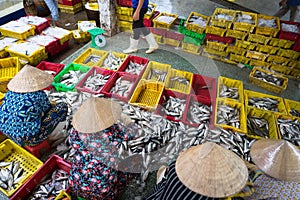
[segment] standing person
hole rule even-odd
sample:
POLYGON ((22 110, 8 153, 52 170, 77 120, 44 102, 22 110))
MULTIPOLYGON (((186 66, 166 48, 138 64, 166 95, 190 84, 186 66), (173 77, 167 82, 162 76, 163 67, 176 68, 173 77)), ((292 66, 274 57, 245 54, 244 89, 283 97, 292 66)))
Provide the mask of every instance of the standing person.
POLYGON ((144 20, 144 16, 147 12, 148 8, 149 0, 132 0, 133 14, 133 22, 132 26, 133 32, 133 36, 130 37, 130 44, 129 48, 126 49, 122 52, 127 54, 136 52, 138 51, 137 47, 138 47, 139 38, 141 34, 142 33, 145 37, 146 40, 149 45, 149 49, 145 53, 149 54, 158 49, 158 44, 157 44, 153 35, 144 25, 143 20, 144 20))
POLYGON ((53 76, 41 70, 26 64, 7 85, 9 90, 6 94, 3 103, 0 108, 0 131, 21 146, 35 146, 47 139, 59 122, 64 121, 66 117, 68 106, 64 103, 59 103, 52 106, 46 94, 42 89, 48 87, 52 82, 53 76))
POLYGON ((294 22, 297 17, 299 16, 300 4, 300 0, 281 0, 279 4, 279 5, 281 8, 280 9, 274 16, 281 18, 283 16, 290 10, 290 17, 289 21, 294 22))
POLYGON ((56 0, 44 0, 49 9, 51 13, 53 25, 56 26, 58 25, 59 16, 58 3, 56 0))

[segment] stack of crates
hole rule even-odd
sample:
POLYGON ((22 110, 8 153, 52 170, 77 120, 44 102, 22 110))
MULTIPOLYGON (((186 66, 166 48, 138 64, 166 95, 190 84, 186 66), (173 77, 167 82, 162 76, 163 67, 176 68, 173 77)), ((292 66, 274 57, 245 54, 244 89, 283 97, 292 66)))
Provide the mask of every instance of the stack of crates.
POLYGON ((91 40, 91 36, 89 32, 87 31, 96 27, 97 27, 95 19, 90 21, 78 21, 78 29, 72 31, 74 40, 78 43, 87 42, 91 40))
POLYGON ((133 8, 129 7, 123 6, 118 5, 116 9, 117 15, 117 24, 121 32, 127 32, 132 33, 132 24, 133 18, 132 20, 133 12, 133 8))
POLYGON ((58 4, 58 6, 61 12, 72 14, 75 14, 79 12, 83 9, 81 0, 60 0, 58 4))

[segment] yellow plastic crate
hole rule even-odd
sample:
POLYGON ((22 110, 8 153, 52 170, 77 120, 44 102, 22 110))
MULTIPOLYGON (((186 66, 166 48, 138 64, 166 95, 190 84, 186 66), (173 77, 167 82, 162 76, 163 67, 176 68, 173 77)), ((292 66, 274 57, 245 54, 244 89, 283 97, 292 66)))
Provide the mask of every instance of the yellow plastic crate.
POLYGON ((239 64, 237 62, 233 61, 232 61, 228 58, 221 58, 220 61, 230 64, 237 65, 235 64, 239 64))
POLYGON ((195 45, 190 43, 182 42, 182 47, 183 51, 194 54, 199 55, 200 55, 199 49, 200 51, 200 46, 195 45))
POLYGON ((9 197, 21 187, 43 164, 41 161, 21 147, 13 142, 12 140, 8 139, 7 139, 0 144, 0 160, 3 162, 10 162, 15 161, 19 162, 20 166, 24 171, 23 172, 23 179, 18 183, 16 185, 13 189, 9 191, 5 190, 0 187, 0 191, 9 197))
POLYGON ((247 57, 252 59, 256 59, 262 61, 264 61, 266 59, 268 55, 266 54, 261 53, 256 51, 247 51, 246 56, 247 57))
POLYGON ((235 10, 231 10, 222 8, 216 8, 211 18, 212 24, 212 26, 220 27, 222 28, 226 28, 230 29, 232 25, 235 20, 236 15, 236 11, 235 10), (219 14, 224 14, 232 17, 232 20, 218 19, 215 17, 219 14))
POLYGON ((284 75, 288 75, 290 74, 292 69, 290 67, 276 64, 271 64, 270 67, 270 69, 275 71, 284 75))
POLYGON ((248 64, 250 60, 250 58, 247 58, 247 57, 235 54, 232 54, 231 52, 230 56, 230 60, 235 62, 237 63, 248 64))
POLYGON ((293 50, 283 49, 279 49, 279 52, 278 50, 277 55, 288 58, 292 59, 296 59, 299 58, 300 54, 300 52, 297 52, 293 50))
POLYGON ((0 92, 0 100, 2 103, 3 98, 4 100, 5 94, 4 93, 0 92))
POLYGON ((280 19, 278 17, 270 16, 259 14, 257 16, 257 20, 262 19, 266 20, 270 20, 274 19, 277 26, 276 28, 270 27, 263 27, 259 26, 259 23, 257 22, 256 30, 255 33, 258 34, 266 35, 274 37, 276 37, 278 33, 280 30, 280 19))
POLYGON ((124 32, 128 33, 133 34, 133 32, 132 28, 119 27, 120 32, 124 32))
MULTIPOLYGON (((291 120, 295 120, 299 122, 300 122, 300 119, 297 118, 292 116, 281 114, 277 114, 277 113, 273 116, 275 117, 275 121, 276 125, 279 138, 279 139, 283 139, 282 136, 280 129, 278 125, 278 119, 291 120)), ((297 147, 300 148, 300 146, 297 147)))
MULTIPOLYGON (((25 39, 35 34, 35 26, 27 24, 25 24, 23 25, 28 29, 22 32, 17 32, 12 29, 8 28, 9 26, 9 24, 13 24, 12 25, 16 23, 16 24, 19 22, 13 21, 10 22, 8 22, 8 23, 1 26, 0 27, 0 31, 3 36, 6 36, 19 39, 25 39), (7 25, 8 27, 4 27, 7 25)), ((24 23, 19 23, 22 24, 24 23)))
POLYGON ((240 133, 247 133, 246 115, 245 114, 244 104, 242 103, 237 102, 230 99, 217 98, 216 108, 215 113, 215 126, 221 127, 225 129, 229 129, 240 133), (240 127, 238 128, 224 124, 217 124, 219 106, 221 105, 225 105, 236 109, 239 111, 239 119, 240 127))
POLYGON ((296 68, 292 68, 289 75, 294 78, 299 79, 300 77, 300 69, 296 68))
POLYGON ((275 63, 285 65, 287 65, 289 61, 289 59, 279 56, 275 55, 270 55, 267 57, 267 61, 271 63, 275 63))
POLYGON ((236 45, 238 47, 243 48, 249 50, 254 50, 256 48, 256 44, 254 44, 248 41, 236 40, 235 46, 236 45))
POLYGON ((142 79, 138 84, 135 89, 129 101, 129 104, 140 107, 144 109, 152 111, 156 110, 159 101, 163 91, 164 87, 164 85, 158 82, 148 81, 142 79))
POLYGON ((236 15, 235 20, 233 23, 233 29, 235 30, 244 31, 252 33, 257 25, 257 14, 248 12, 240 11, 236 11, 236 15), (248 15, 250 16, 254 23, 252 24, 244 22, 237 22, 237 16, 239 15, 248 15))
POLYGON ((20 64, 18 57, 10 57, 8 58, 0 59, 0 92, 4 92, 4 93, 8 91, 7 86, 7 85, 9 82, 19 71, 21 69, 20 64))
POLYGON ((122 21, 118 20, 117 23, 119 27, 126 28, 128 30, 132 30, 132 23, 127 21, 122 21))
POLYGON ((230 88, 237 88, 238 90, 238 99, 228 98, 234 101, 238 101, 240 103, 244 103, 243 85, 243 82, 238 80, 228 78, 221 76, 219 76, 218 80, 217 97, 220 98, 221 86, 224 85, 230 88))
POLYGON ((271 39, 271 37, 263 36, 265 35, 253 34, 249 34, 247 40, 247 41, 257 43, 263 44, 267 44, 271 39))
POLYGON ((75 14, 82 10, 82 3, 80 3, 82 2, 78 3, 72 6, 68 5, 58 4, 58 6, 61 12, 65 13, 74 14, 75 14))
MULTIPOLYGON (((276 125, 275 118, 273 114, 269 112, 266 112, 266 111, 251 107, 247 107, 247 119, 250 115, 252 117, 256 117, 265 119, 268 123, 269 133, 269 139, 279 139, 279 138, 276 125)), ((251 133, 249 129, 247 129, 247 137, 253 138, 256 139, 263 139, 263 137, 259 136, 254 133, 251 133)))
POLYGON ((225 51, 225 50, 228 45, 227 43, 225 44, 217 42, 207 40, 206 42, 207 48, 212 49, 218 51, 225 51))
POLYGON ((279 49, 278 47, 271 46, 267 45, 263 45, 257 44, 256 50, 263 53, 270 54, 276 54, 279 49))
POLYGON ((63 189, 55 198, 54 200, 67 200, 65 199, 71 200, 70 194, 69 196, 63 189))
POLYGON ((86 34, 85 32, 80 32, 77 30, 72 30, 73 37, 75 41, 75 42, 80 43, 82 43, 87 42, 91 40, 91 38, 90 34, 86 34))
POLYGON ((171 38, 164 38, 164 44, 171 45, 172 46, 179 47, 181 43, 182 42, 171 38))
POLYGON ((203 52, 205 52, 209 54, 211 54, 222 57, 227 57, 229 53, 228 53, 225 51, 220 51, 206 47, 203 47, 203 52))
POLYGON ((298 101, 296 101, 288 99, 284 99, 284 101, 286 108, 287 114, 290 116, 296 117, 296 118, 300 119, 300 117, 294 116, 291 114, 291 111, 292 109, 297 111, 300 112, 300 102, 298 101))
POLYGON ((270 63, 254 59, 251 59, 249 65, 255 67, 262 67, 269 68, 270 67, 270 63))
POLYGON ((168 30, 170 29, 172 25, 178 17, 178 15, 176 14, 171 14, 164 12, 161 13, 156 17, 153 19, 153 27, 156 28, 163 28, 168 30), (164 22, 156 20, 160 17, 162 16, 167 16, 175 18, 169 23, 164 22))
POLYGON ((125 21, 132 22, 133 20, 132 16, 123 15, 119 14, 117 14, 117 19, 121 21, 125 21))
POLYGON ((165 38, 163 36, 155 34, 153 34, 154 37, 157 43, 162 44, 164 44, 164 40, 165 38))
POLYGON ((186 27, 187 29, 195 32, 200 34, 204 33, 205 30, 208 25, 209 21, 209 17, 198 13, 196 12, 191 12, 186 23, 186 27), (207 21, 206 26, 204 27, 197 24, 195 24, 189 23, 190 20, 192 16, 195 16, 200 17, 207 21))
POLYGON ((156 4, 149 2, 149 5, 152 5, 153 7, 152 11, 149 13, 148 12, 143 16, 145 17, 143 18, 150 19, 153 15, 157 6, 156 4))
POLYGON ((169 78, 170 73, 171 65, 157 62, 153 61, 150 61, 147 66, 147 67, 142 76, 142 79, 144 79, 148 81, 157 81, 164 84, 169 78), (165 75, 164 81, 158 80, 159 79, 155 76, 151 76, 150 80, 148 77, 148 76, 152 74, 149 73, 152 73, 152 70, 159 70, 165 72, 166 72, 166 77, 165 75))
POLYGON ((70 40, 73 36, 73 35, 72 31, 70 31, 66 29, 59 27, 49 27, 42 32, 42 33, 46 35, 49 35, 53 37, 58 38, 61 45, 65 43, 66 41, 70 40), (55 32, 56 30, 61 32, 64 31, 64 34, 61 36, 56 35, 55 32), (54 29, 54 31, 51 31, 51 29, 54 29))
POLYGON ((270 98, 274 99, 278 101, 278 105, 277 107, 279 111, 278 112, 272 111, 267 111, 270 112, 282 114, 286 114, 286 111, 283 99, 280 97, 267 94, 263 93, 256 92, 249 90, 244 90, 245 107, 246 106, 252 107, 254 106, 249 106, 248 98, 270 98))
POLYGON ((240 48, 236 46, 232 46, 228 45, 226 49, 226 52, 239 55, 244 56, 246 54, 247 50, 242 48, 240 48))
POLYGON ((260 68, 254 67, 249 76, 249 78, 250 82, 254 84, 259 86, 260 87, 264 88, 272 92, 279 93, 285 90, 287 90, 286 89, 288 82, 288 78, 285 77, 278 74, 275 74, 271 72, 260 68), (268 83, 255 77, 254 78, 254 74, 258 71, 277 77, 280 78, 282 78, 284 81, 282 86, 278 86, 270 83, 268 83))
POLYGON ((290 67, 296 68, 300 69, 300 61, 294 60, 289 60, 288 64, 286 64, 290 67))
POLYGON ((127 7, 117 6, 116 9, 117 14, 122 15, 133 16, 133 8, 127 7))
MULTIPOLYGON (((107 52, 107 54, 104 58, 103 62, 102 62, 103 64, 108 57, 109 55, 109 53, 111 53, 116 57, 118 57, 122 59, 124 61, 117 67, 119 68, 121 66, 128 56, 127 54, 117 52, 111 51, 113 52, 107 52)), ((102 67, 100 64, 101 67, 105 68, 102 63, 102 67)), ((108 68, 106 68, 110 70, 112 69, 108 68)), ((112 71, 118 71, 116 70, 118 69, 114 70, 112 71)))
POLYGON ((226 37, 230 37, 242 40, 244 40, 248 34, 247 32, 239 31, 237 30, 227 29, 226 33, 226 37))
POLYGON ((89 48, 87 49, 73 61, 73 63, 91 67, 96 66, 101 67, 105 58, 107 57, 108 53, 107 51, 95 49, 93 48, 89 48), (100 57, 99 61, 95 62, 93 62, 89 60, 90 56, 94 56, 92 55, 96 56, 100 56, 100 57))
POLYGON ((205 32, 207 34, 212 34, 217 35, 223 37, 225 34, 227 29, 217 27, 211 26, 207 26, 205 32))
POLYGON ((269 45, 276 47, 286 48, 288 49, 292 47, 292 46, 295 42, 296 41, 292 41, 283 39, 275 38, 271 38, 270 42, 269 40, 269 45))
POLYGON ((166 84, 166 89, 171 90, 182 93, 187 94, 191 93, 190 92, 191 85, 193 80, 193 73, 185 71, 173 69, 170 69, 168 81, 167 79, 166 84), (181 83, 175 80, 172 80, 173 77, 179 77, 187 79, 189 82, 189 84, 187 84, 181 83))
POLYGON ((9 56, 8 52, 5 51, 5 49, 1 49, 3 50, 0 50, 0 58, 4 58, 9 56))

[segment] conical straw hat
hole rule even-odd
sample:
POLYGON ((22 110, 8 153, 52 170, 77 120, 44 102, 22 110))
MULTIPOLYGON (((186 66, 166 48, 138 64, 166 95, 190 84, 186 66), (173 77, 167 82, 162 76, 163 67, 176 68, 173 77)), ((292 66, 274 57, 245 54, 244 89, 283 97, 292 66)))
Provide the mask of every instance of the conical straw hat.
POLYGON ((107 128, 111 126, 120 118, 121 112, 122 111, 121 107, 118 103, 102 98, 90 97, 92 98, 87 99, 79 108, 75 114, 74 114, 72 123, 75 129, 80 132, 87 133, 93 133, 98 132, 107 128))
POLYGON ((260 140, 255 142, 252 146, 250 150, 250 154, 253 161, 261 170, 267 174, 272 177, 280 180, 291 181, 300 181, 300 150, 295 146, 289 142, 285 140, 277 140, 266 139, 260 140))
POLYGON ((53 80, 53 76, 44 71, 29 65, 25 65, 14 77, 8 84, 8 89, 11 91, 21 93, 33 92, 44 89, 45 88, 51 85, 51 84, 53 80))
POLYGON ((207 197, 221 198, 230 196, 242 190, 246 184, 248 179, 248 170, 243 160, 232 152, 212 142, 206 142, 204 144, 192 147, 181 153, 177 159, 175 169, 180 181, 191 190, 202 195, 209 196, 207 197))

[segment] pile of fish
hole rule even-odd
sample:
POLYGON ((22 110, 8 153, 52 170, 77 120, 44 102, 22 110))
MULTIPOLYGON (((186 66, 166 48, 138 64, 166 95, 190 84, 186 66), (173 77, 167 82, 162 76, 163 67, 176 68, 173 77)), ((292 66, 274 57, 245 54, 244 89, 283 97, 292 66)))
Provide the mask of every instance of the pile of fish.
POLYGON ((89 55, 83 62, 83 64, 86 64, 90 62, 92 63, 96 63, 100 61, 101 57, 102 56, 94 55, 89 55))
POLYGON ((207 22, 208 21, 200 16, 198 16, 192 15, 189 20, 188 23, 194 24, 198 25, 202 27, 206 27, 207 22))
POLYGON ((146 79, 148 80, 152 79, 164 82, 166 80, 167 72, 165 71, 160 70, 156 69, 150 68, 149 73, 146 79))
POLYGON ((80 21, 82 22, 78 23, 78 29, 83 32, 85 32, 96 27, 97 26, 93 23, 89 21, 80 21))
POLYGON ((112 70, 117 70, 118 68, 124 60, 124 58, 121 58, 116 56, 112 53, 110 52, 107 57, 104 61, 104 67, 109 69, 112 70))
POLYGON ((300 31, 300 30, 298 26, 294 24, 289 24, 281 23, 281 29, 284 31, 298 33, 299 35, 300 31))
POLYGON ((54 76, 56 73, 55 71, 49 70, 42 70, 45 72, 54 76))
POLYGON ((33 200, 46 199, 50 200, 54 200, 59 193, 63 190, 65 190, 67 189, 69 184, 68 183, 69 174, 63 170, 59 169, 56 169, 51 175, 51 176, 46 177, 46 180, 43 180, 37 187, 33 192, 29 199, 33 200))
POLYGON ((23 17, 22 17, 17 20, 27 24, 35 25, 37 25, 35 26, 40 25, 44 23, 47 22, 47 19, 42 17, 34 16, 29 16, 31 15, 23 17))
POLYGON ((75 70, 69 70, 69 71, 62 76, 61 75, 60 82, 60 83, 65 85, 68 86, 72 86, 77 83, 84 77, 86 73, 79 70, 73 71, 75 70))
POLYGON ((125 72, 133 74, 139 75, 142 70, 144 69, 145 65, 136 63, 131 61, 129 61, 129 63, 125 71, 125 72))
POLYGON ((220 19, 228 21, 233 21, 234 17, 235 16, 224 14, 217 14, 213 17, 216 19, 220 19))
POLYGON ((56 26, 57 27, 48 27, 47 29, 43 30, 43 32, 41 33, 48 35, 53 36, 53 37, 61 39, 61 38, 65 37, 65 36, 70 34, 70 31, 56 26))
POLYGON ((296 146, 300 146, 300 121, 296 119, 295 120, 278 118, 278 120, 277 121, 280 132, 282 139, 288 140, 290 142, 296 145, 296 146))
POLYGON ((261 80, 265 81, 265 82, 279 86, 282 86, 284 82, 284 79, 281 78, 276 76, 273 74, 268 74, 257 70, 257 72, 256 70, 253 76, 258 79, 261 80))
POLYGON ((110 77, 110 75, 106 75, 98 74, 96 72, 96 70, 95 70, 93 75, 89 76, 86 80, 83 85, 83 87, 93 91, 99 91, 107 82, 110 77))
POLYGON ((121 96, 127 97, 131 88, 133 84, 131 81, 124 79, 123 75, 122 77, 118 78, 115 83, 115 85, 111 88, 111 92, 115 94, 117 94, 121 96))
POLYGON ((27 56, 31 55, 35 52, 39 50, 40 50, 41 46, 39 45, 28 42, 23 42, 19 43, 14 43, 10 46, 8 48, 9 50, 20 53, 21 54, 23 54, 27 56))
POLYGON ((0 50, 4 49, 5 47, 10 45, 19 39, 7 37, 3 37, 5 38, 0 38, 0 50))
POLYGON ((47 35, 36 35, 34 36, 33 36, 27 39, 27 41, 32 42, 30 43, 38 44, 43 46, 47 46, 48 45, 52 42, 55 42, 57 39, 51 36, 47 35))
POLYGON ((247 119, 247 123, 248 133, 252 134, 265 138, 269 138, 269 125, 267 120, 266 119, 252 116, 248 116, 247 119))
POLYGON ((300 111, 295 109, 290 109, 290 114, 293 116, 300 117, 300 111))
POLYGON ((175 17, 162 15, 160 16, 156 18, 155 17, 155 21, 163 22, 169 24, 171 24, 175 19, 175 17))
POLYGON ((32 30, 32 26, 27 24, 20 21, 11 21, 5 24, 0 26, 0 28, 5 29, 10 31, 19 33, 23 33, 30 30, 31 28, 32 30))
POLYGON ((258 18, 258 26, 261 27, 265 27, 278 28, 276 22, 276 20, 274 19, 266 20, 268 19, 258 18))
POLYGON ((251 106, 261 109, 266 110, 278 112, 278 103, 279 103, 276 99, 270 98, 262 98, 256 97, 258 98, 252 97, 248 99, 248 105, 251 106))
POLYGON ((24 169, 20 167, 20 163, 17 161, 13 161, 11 162, 0 162, 0 187, 5 190, 8 191, 9 191, 15 188, 15 186, 26 176, 22 173, 24 172, 24 169))
POLYGON ((176 83, 182 84, 186 86, 189 86, 190 82, 189 79, 183 77, 177 76, 172 77, 170 78, 170 82, 168 86, 168 87, 175 88, 176 83))
POLYGON ((231 107, 226 105, 219 104, 218 106, 217 115, 217 123, 220 124, 224 124, 235 127, 236 128, 240 128, 240 113, 238 109, 236 108, 231 107))
POLYGON ((242 22, 246 23, 253 24, 255 23, 251 16, 247 14, 243 14, 239 12, 238 11, 236 18, 236 22, 242 22))
POLYGON ((199 124, 208 124, 210 119, 211 113, 212 115, 212 110, 211 106, 208 106, 202 103, 196 101, 192 101, 189 107, 187 119, 189 122, 199 124))
POLYGON ((164 97, 163 95, 164 99, 161 109, 166 115, 172 116, 176 119, 181 119, 183 115, 186 103, 186 100, 184 99, 180 99, 175 97, 169 96, 169 98, 167 101, 165 95, 164 97))
POLYGON ((220 90, 219 97, 228 98, 237 99, 237 101, 239 97, 238 88, 230 87, 223 84, 224 85, 220 85, 220 90))
POLYGON ((153 11, 155 8, 154 4, 150 3, 148 5, 148 9, 146 15, 150 15, 153 11))

